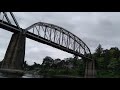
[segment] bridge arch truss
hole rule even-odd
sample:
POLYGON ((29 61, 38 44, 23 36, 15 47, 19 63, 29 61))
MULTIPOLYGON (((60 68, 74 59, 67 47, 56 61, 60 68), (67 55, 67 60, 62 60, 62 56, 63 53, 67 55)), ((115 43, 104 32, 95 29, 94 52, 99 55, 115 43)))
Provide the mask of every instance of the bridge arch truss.
POLYGON ((46 40, 51 43, 55 43, 58 47, 62 47, 68 49, 69 51, 67 52, 71 51, 73 52, 71 53, 79 56, 84 56, 84 57, 88 56, 86 57, 91 58, 91 54, 90 50, 86 44, 79 38, 67 30, 63 28, 56 25, 43 22, 38 22, 30 26, 25 29, 25 33, 29 32, 35 35, 36 37, 45 39, 46 40))

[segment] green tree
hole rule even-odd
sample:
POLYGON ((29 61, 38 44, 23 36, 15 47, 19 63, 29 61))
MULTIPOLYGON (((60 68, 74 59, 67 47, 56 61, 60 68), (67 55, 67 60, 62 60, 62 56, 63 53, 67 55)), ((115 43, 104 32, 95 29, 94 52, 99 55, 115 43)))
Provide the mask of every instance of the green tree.
POLYGON ((108 64, 108 68, 112 70, 112 71, 116 71, 116 70, 118 66, 118 62, 116 58, 112 58, 109 65, 108 64))
POLYGON ((111 57, 112 58, 110 54, 110 52, 107 48, 106 50, 103 50, 103 55, 102 56, 104 59, 104 69, 108 69, 107 66, 109 65, 110 61, 111 57))
POLYGON ((110 50, 110 55, 114 58, 118 58, 116 59, 120 58, 120 52, 118 48, 116 47, 112 47, 110 50))
POLYGON ((104 58, 102 56, 101 58, 97 58, 97 63, 96 61, 97 66, 96 64, 96 69, 104 69, 105 67, 104 58))
POLYGON ((47 56, 43 59, 43 61, 42 66, 46 68, 50 68, 52 65, 54 61, 51 57, 47 56))
POLYGON ((98 58, 96 57, 101 57, 101 56, 103 52, 103 49, 100 43, 95 51, 95 57, 98 58))

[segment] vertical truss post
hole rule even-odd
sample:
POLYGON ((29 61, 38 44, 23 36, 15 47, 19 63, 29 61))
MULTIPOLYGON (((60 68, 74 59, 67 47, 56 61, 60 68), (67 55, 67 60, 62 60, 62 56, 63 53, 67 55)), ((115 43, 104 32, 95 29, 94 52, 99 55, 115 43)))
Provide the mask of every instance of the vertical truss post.
POLYGON ((50 42, 51 40, 51 35, 52 29, 50 29, 50 33, 49 38, 50 36, 50 42))
POLYGON ((74 38, 74 42, 73 49, 75 52, 75 35, 74 38))
POLYGON ((54 41, 55 43, 56 33, 56 28, 54 31, 54 41))
POLYGON ((45 32, 44 37, 45 39, 46 35, 46 31, 47 27, 45 27, 45 31, 43 32, 45 32))
POLYGON ((60 29, 59 41, 59 45, 60 45, 61 35, 61 31, 60 29))

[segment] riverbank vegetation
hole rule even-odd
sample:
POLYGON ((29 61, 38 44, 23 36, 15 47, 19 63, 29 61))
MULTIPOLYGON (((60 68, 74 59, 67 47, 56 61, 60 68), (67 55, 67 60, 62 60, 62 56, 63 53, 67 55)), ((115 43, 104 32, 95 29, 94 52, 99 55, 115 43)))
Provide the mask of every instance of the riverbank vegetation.
POLYGON ((25 71, 29 71, 27 72, 32 73, 34 72, 34 74, 45 75, 51 76, 56 75, 63 75, 78 76, 84 76, 84 68, 85 68, 83 63, 84 63, 82 59, 72 58, 67 58, 63 60, 59 59, 55 59, 54 61, 51 57, 46 56, 43 60, 43 63, 41 65, 34 62, 34 64, 30 66, 31 65, 28 65, 25 61, 25 71))
POLYGON ((106 78, 120 78, 120 51, 117 47, 113 47, 108 50, 109 49, 105 49, 105 51, 100 44, 93 55, 94 60, 95 58, 96 64, 95 62, 97 73, 97 77, 106 78))
MULTIPOLYGON (((95 61, 96 73, 97 74, 96 77, 101 78, 120 78, 120 50, 116 47, 112 47, 109 49, 103 49, 101 45, 99 44, 95 51, 92 55, 92 56, 95 61)), ((67 58, 63 60, 57 59, 54 60, 50 57, 46 57, 43 59, 43 63, 39 66, 42 68, 38 70, 39 74, 43 74, 47 73, 45 74, 56 75, 67 75, 80 76, 84 76, 85 68, 85 64, 83 60, 82 59, 72 58, 67 58), (56 64, 55 62, 56 60, 56 64)), ((30 67, 34 68, 34 66, 38 66, 37 65, 35 62, 33 66, 30 67)))
MULTIPOLYGON (((82 77, 84 76, 85 68, 85 63, 83 59, 77 59, 79 58, 75 56, 73 57, 63 59, 65 60, 58 59, 60 58, 54 59, 50 58, 52 57, 46 56, 43 60, 42 64, 39 64, 35 62, 34 63, 33 65, 28 65, 26 61, 24 63, 24 71, 28 73, 40 75, 46 75, 50 76, 57 75, 64 75, 75 76, 82 77)), ((96 75, 97 73, 96 77, 101 78, 120 78, 120 50, 116 47, 112 47, 109 49, 103 49, 101 45, 99 44, 95 51, 92 55, 92 56, 95 61, 96 75)), ((1 63, 0 61, 0 67, 1 65, 2 61, 1 63)))

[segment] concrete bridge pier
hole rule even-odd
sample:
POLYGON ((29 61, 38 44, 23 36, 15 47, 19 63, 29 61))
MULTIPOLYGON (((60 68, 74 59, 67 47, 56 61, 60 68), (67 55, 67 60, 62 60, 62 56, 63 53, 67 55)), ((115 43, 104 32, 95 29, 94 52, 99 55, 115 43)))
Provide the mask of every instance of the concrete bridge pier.
POLYGON ((14 33, 12 36, 6 52, 6 53, 2 62, 1 69, 4 70, 23 70, 23 66, 25 53, 25 45, 26 39, 25 34, 19 33, 14 33))
POLYGON ((86 63, 85 74, 85 78, 95 78, 96 73, 95 69, 95 65, 94 61, 87 61, 86 63))

